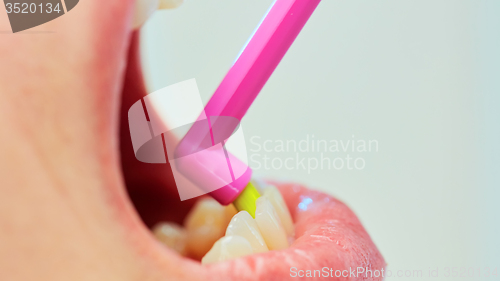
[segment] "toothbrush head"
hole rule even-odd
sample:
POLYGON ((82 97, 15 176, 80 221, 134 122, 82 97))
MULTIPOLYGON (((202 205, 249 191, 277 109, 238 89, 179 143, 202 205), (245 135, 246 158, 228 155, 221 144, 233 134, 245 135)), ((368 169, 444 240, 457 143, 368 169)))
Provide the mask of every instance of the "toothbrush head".
POLYGON ((257 190, 253 184, 250 181, 242 192, 241 192, 233 203, 237 210, 240 211, 246 211, 254 218, 255 218, 256 206, 256 201, 260 196, 259 192, 257 190))

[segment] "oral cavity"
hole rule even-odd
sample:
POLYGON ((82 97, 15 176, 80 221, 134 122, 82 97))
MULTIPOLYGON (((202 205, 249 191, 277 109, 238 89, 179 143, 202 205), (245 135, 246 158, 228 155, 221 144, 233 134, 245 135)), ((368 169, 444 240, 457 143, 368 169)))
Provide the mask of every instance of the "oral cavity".
POLYGON ((198 201, 184 220, 184 227, 168 222, 161 222, 153 228, 153 232, 158 241, 182 255, 196 259, 201 260, 202 264, 209 264, 237 258, 247 255, 261 253, 271 250, 281 250, 287 248, 293 239, 294 229, 292 218, 283 198, 275 186, 266 186, 262 191, 262 196, 256 201, 257 207, 255 219, 246 211, 237 212, 233 205, 223 206, 211 198, 203 198, 198 201))

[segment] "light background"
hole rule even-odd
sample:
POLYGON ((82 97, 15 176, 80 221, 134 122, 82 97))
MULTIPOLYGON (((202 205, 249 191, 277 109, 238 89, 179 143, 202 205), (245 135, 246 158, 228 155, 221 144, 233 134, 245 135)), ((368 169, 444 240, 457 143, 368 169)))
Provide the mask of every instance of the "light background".
MULTIPOLYGON (((394 274, 399 270, 422 270, 426 277, 429 268, 439 267, 439 277, 431 280, 479 280, 477 266, 484 275, 485 267, 500 268, 500 15, 500 1, 456 0, 384 1, 353 1, 323 0, 258 97, 243 121, 243 126, 249 149, 257 148, 248 141, 253 136, 259 136, 261 145, 264 140, 303 140, 307 136, 327 140, 351 140, 353 135, 355 139, 378 140, 379 152, 352 154, 365 158, 366 166, 363 170, 316 170, 258 169, 256 175, 300 182, 335 195, 348 204, 356 212, 384 256, 394 274), (444 278, 445 267, 474 267, 475 276, 468 278, 444 278)), ((177 10, 156 12, 143 29, 143 55, 150 91, 195 77, 204 102, 209 99, 244 44, 270 5, 270 0, 188 0, 177 10)), ((295 153, 261 152, 272 158, 286 158, 295 153)), ((301 153, 301 157, 318 156, 314 153, 301 153)))

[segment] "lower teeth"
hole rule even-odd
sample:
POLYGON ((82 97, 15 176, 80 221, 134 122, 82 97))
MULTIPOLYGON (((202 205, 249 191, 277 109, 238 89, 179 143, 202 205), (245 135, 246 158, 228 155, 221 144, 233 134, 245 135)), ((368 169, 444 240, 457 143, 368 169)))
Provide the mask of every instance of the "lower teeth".
POLYGON ((174 250, 181 255, 186 255, 186 245, 187 239, 186 230, 181 226, 174 223, 167 222, 163 222, 156 225, 153 229, 153 233, 156 239, 168 247, 174 250))
POLYGON ((205 264, 228 260, 255 253, 260 253, 272 250, 280 250, 289 247, 289 240, 293 235, 293 223, 288 209, 281 195, 275 186, 269 186, 264 189, 263 196, 257 200, 257 209, 255 220, 245 211, 237 212, 233 205, 223 206, 211 198, 203 198, 198 201, 187 216, 183 226, 167 222, 161 222, 153 228, 153 232, 158 241, 182 255, 200 260, 205 264))

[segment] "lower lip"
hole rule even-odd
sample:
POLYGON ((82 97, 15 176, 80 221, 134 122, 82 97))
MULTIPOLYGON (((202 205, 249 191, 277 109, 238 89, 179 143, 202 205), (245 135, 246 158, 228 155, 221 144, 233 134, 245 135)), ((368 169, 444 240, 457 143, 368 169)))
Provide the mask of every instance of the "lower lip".
POLYGON ((294 184, 276 184, 283 195, 295 222, 296 239, 289 249, 281 251, 273 251, 248 256, 225 262, 203 266, 197 262, 179 256, 170 251, 163 251, 170 267, 175 263, 177 271, 181 270, 186 277, 208 280, 281 280, 298 277, 303 274, 311 280, 324 279, 324 275, 318 275, 317 270, 315 276, 306 275, 308 270, 315 270, 332 269, 333 279, 366 280, 383 280, 383 276, 377 274, 367 277, 362 273, 358 273, 362 267, 363 271, 382 272, 385 268, 386 264, 382 256, 354 213, 342 202, 326 194, 308 189, 302 186, 294 184), (356 276, 350 275, 337 277, 338 273, 345 274, 355 272, 356 276))

